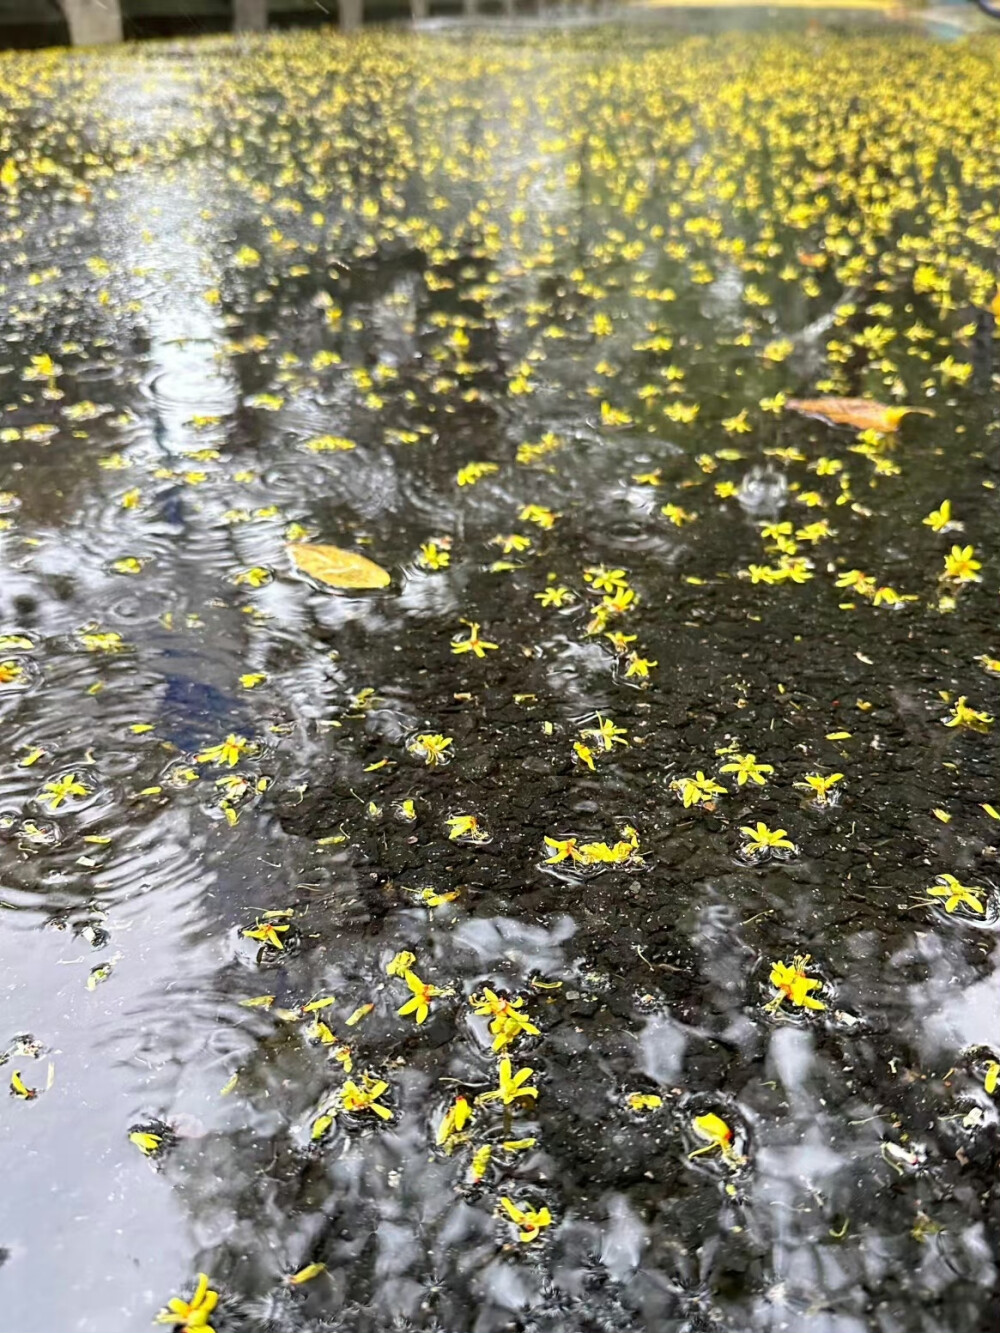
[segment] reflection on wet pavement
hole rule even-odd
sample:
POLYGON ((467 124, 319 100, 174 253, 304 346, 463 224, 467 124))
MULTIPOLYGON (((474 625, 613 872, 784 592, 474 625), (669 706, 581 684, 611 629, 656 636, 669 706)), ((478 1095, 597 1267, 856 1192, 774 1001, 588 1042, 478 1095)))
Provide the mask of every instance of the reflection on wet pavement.
POLYGON ((900 28, 706 38, 626 25, 565 34, 300 36, 0 58, 0 277, 5 305, 0 519, 0 957, 3 993, 3 1330, 134 1333, 175 1298, 175 1326, 224 1330, 667 1331, 980 1333, 996 1308, 1000 1019, 997 980, 997 429, 993 364, 1000 129, 993 47, 936 45, 900 28), (301 542, 341 547, 389 571, 388 586, 347 592, 301 570, 301 542))

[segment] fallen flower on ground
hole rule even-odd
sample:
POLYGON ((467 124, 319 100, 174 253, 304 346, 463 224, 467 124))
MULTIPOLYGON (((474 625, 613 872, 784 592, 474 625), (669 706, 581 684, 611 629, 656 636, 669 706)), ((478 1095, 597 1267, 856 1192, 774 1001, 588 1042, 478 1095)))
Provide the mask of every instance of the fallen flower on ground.
POLYGON ((777 1010, 786 999, 795 1006, 815 1010, 824 1010, 827 1006, 810 993, 823 985, 821 979, 809 976, 805 970, 810 961, 810 955, 795 955, 791 966, 781 962, 773 963, 769 977, 771 984, 777 988, 777 993, 766 1007, 771 1010, 777 1010))
POLYGON ((553 1219, 547 1206, 537 1210, 526 1204, 516 1205, 508 1196, 501 1196, 499 1202, 510 1219, 519 1228, 519 1239, 523 1242, 530 1242, 537 1238, 542 1228, 549 1226, 553 1219))

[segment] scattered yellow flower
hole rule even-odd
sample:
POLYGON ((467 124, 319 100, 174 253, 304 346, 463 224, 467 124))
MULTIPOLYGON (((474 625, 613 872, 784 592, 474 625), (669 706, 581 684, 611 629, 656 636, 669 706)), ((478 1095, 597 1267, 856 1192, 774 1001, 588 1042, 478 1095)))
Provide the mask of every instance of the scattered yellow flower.
POLYGON ((755 826, 741 826, 741 832, 746 836, 747 840, 742 849, 744 854, 753 855, 764 853, 771 849, 778 849, 796 851, 795 845, 788 839, 785 829, 770 830, 765 823, 759 820, 755 826))
POLYGON ((437 734, 422 733, 416 736, 408 745, 408 750, 419 758, 423 758, 428 766, 435 766, 447 763, 450 757, 447 752, 452 743, 452 738, 437 734))
POLYGON ((638 1112, 657 1109, 662 1105, 662 1098, 655 1094, 631 1093, 626 1095, 626 1104, 634 1111, 638 1112))
POLYGON ((254 927, 244 928, 242 933, 245 937, 255 940, 279 950, 283 950, 284 946, 281 936, 290 930, 289 924, 279 924, 269 920, 255 922, 254 927))
POLYGON ((218 1299, 218 1293, 210 1288, 210 1279, 205 1273, 199 1273, 197 1281, 197 1285, 190 1302, 178 1297, 173 1297, 155 1317, 155 1323, 170 1325, 184 1333, 193 1333, 196 1329, 204 1333, 214 1333, 207 1319, 216 1307, 218 1299))
POLYGON ((974 581, 979 581, 978 572, 982 567, 980 562, 974 559, 974 548, 970 545, 963 547, 955 545, 945 557, 943 578, 955 582, 962 583, 974 581))
POLYGON ((533 1241, 540 1233, 541 1229, 550 1225, 552 1221, 550 1210, 546 1207, 537 1210, 526 1204, 516 1205, 508 1196, 501 1196, 499 1202, 510 1219, 519 1228, 519 1239, 525 1243, 533 1241))
POLYGON ((211 763, 217 766, 227 765, 231 767, 235 766, 242 756, 251 750, 251 744, 246 737, 230 733, 224 741, 195 755, 195 762, 202 763, 211 763))
POLYGON ((825 777, 819 774, 805 774, 803 780, 794 784, 798 788, 811 792, 817 804, 826 804, 829 793, 833 786, 843 780, 844 776, 842 773, 836 773, 825 777))
POLYGON ((438 987, 423 981, 410 970, 406 970, 402 975, 411 992, 411 998, 396 1011, 401 1016, 414 1015, 415 1021, 419 1026, 427 1019, 430 1009, 430 1003, 433 997, 454 994, 451 990, 438 987))
POLYGON ((933 531, 938 532, 946 530, 951 524, 951 508, 950 501, 945 499, 937 509, 932 511, 922 520, 923 524, 931 527, 933 531))
POLYGON ((748 754, 734 754, 731 762, 721 767, 720 773, 734 773, 737 784, 742 787, 749 781, 761 786, 765 784, 767 775, 775 773, 773 766, 759 763, 753 753, 748 754))
POLYGON ((510 1058, 505 1057, 499 1061, 498 1071, 499 1085, 496 1089, 479 1095, 477 1102, 484 1103, 494 1100, 500 1100, 506 1106, 521 1098, 537 1098, 538 1093, 536 1088, 526 1084, 535 1071, 529 1067, 524 1067, 513 1073, 510 1058))
POLYGON ((490 835, 481 827, 477 815, 455 815, 447 818, 445 822, 448 828, 448 839, 455 841, 463 839, 473 842, 486 842, 490 840, 490 835))
POLYGON ((979 915, 984 915, 985 909, 982 897, 984 890, 976 886, 963 886, 955 876, 946 873, 938 876, 934 885, 926 890, 929 897, 946 899, 944 904, 946 912, 952 914, 960 905, 979 915))
POLYGON ((55 811, 64 801, 73 796, 84 797, 90 794, 91 789, 77 779, 76 773, 69 773, 57 779, 51 780, 44 785, 43 794, 39 797, 39 801, 48 806, 49 810, 55 811))
POLYGON ((677 793, 681 798, 686 809, 695 805, 712 806, 714 795, 727 794, 726 788, 706 776, 703 771, 698 770, 694 778, 685 777, 673 780, 670 784, 670 790, 677 793))
POLYGON ((436 1142, 439 1147, 447 1146, 463 1131, 465 1126, 473 1116, 472 1108, 466 1098, 460 1095, 444 1115, 436 1133, 436 1142))
POLYGON ((967 705, 967 696, 960 696, 952 708, 950 715, 943 720, 945 726, 952 728, 963 727, 983 733, 988 731, 992 727, 994 719, 992 715, 982 711, 978 711, 967 705))
POLYGON ((808 976, 805 970, 810 961, 810 955, 796 955, 791 966, 779 961, 773 964, 769 977, 771 984, 777 988, 777 993, 767 1007, 776 1011, 787 998, 794 1006, 816 1010, 824 1010, 827 1006, 812 995, 811 991, 822 987, 822 981, 818 978, 808 976))
POLYGON ((497 650, 498 644, 483 640, 479 636, 480 626, 478 622, 463 621, 469 628, 470 632, 467 639, 453 639, 451 647, 454 654, 462 654, 470 652, 480 659, 484 658, 487 650, 497 650))

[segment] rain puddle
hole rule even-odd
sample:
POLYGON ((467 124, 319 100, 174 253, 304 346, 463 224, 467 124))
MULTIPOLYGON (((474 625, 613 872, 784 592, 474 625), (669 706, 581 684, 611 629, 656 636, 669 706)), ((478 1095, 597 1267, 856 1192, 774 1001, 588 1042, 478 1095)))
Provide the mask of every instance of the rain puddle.
POLYGON ((835 24, 708 36, 647 24, 574 30, 296 36, 0 57, 0 282, 4 304, 0 481, 0 916, 3 1329, 24 1333, 131 1333, 154 1325, 258 1333, 789 1330, 806 1333, 981 1333, 997 1311, 1000 839, 997 382, 993 371, 1000 136, 996 46, 835 24))

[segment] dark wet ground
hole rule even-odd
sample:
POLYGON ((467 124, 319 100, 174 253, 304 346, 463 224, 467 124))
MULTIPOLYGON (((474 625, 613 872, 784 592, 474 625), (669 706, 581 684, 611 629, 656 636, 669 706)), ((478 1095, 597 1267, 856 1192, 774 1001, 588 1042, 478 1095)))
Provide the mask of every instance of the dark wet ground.
POLYGON ((689 38, 605 29, 570 36, 275 38, 269 44, 144 47, 102 61, 64 55, 0 58, 3 329, 3 646, 0 886, 4 1080, 19 1075, 2 1112, 1 1333, 133 1333, 209 1273, 218 1332, 338 1330, 980 1333, 996 1327, 1000 1224, 996 1093, 986 1089, 999 1050, 997 729, 943 726, 960 695, 979 713, 997 711, 998 449, 993 317, 1000 114, 994 46, 940 47, 903 33, 689 38), (469 995, 521 996, 533 1027, 502 1052, 532 1070, 537 1099, 482 1103, 449 1154, 435 1144, 447 1108, 497 1086, 490 1036, 469 995), (348 595, 293 574, 285 542, 304 538, 361 551, 393 574, 386 590, 348 595), (932 408, 874 437, 792 412, 776 397, 836 394, 932 408), (807 953, 825 1010, 769 1009, 771 965, 807 953), (392 1118, 343 1111, 317 1134, 332 1095, 370 1073, 392 1118), (434 995, 426 1023, 398 1013, 411 990, 385 967, 403 949, 434 995), (624 844, 619 864, 550 863, 546 840, 624 844), (757 862, 740 852, 756 822, 785 831, 797 850, 757 862), (731 1127, 741 1162, 703 1147, 693 1121, 711 1112, 731 1127), (925 895, 944 873, 977 888, 981 914, 925 895), (537 1239, 520 1242, 499 1198, 552 1214, 537 1239), (974 546, 979 581, 939 580, 954 544, 974 546), (701 771, 726 791, 686 809, 674 784, 701 771), (407 746, 424 733, 451 738, 450 763, 430 767, 407 746), (762 786, 719 772, 735 752, 773 767, 762 786), (936 532, 921 520, 946 499, 963 530, 936 532), (281 951, 244 934, 267 921, 287 926, 281 951), (825 805, 794 784, 841 773, 825 805), (241 736, 234 767, 194 758, 241 736), (608 754, 588 731, 607 719, 625 732, 608 754), (454 653, 473 623, 492 648, 454 653), (852 569, 870 576, 869 592, 835 586, 852 569), (471 814, 486 840, 448 837, 471 814), (781 583, 753 582, 750 566, 785 570, 781 583), (327 1269, 296 1287, 285 1280, 313 1262, 327 1269), (129 1133, 157 1136, 148 1158, 129 1133), (496 466, 468 485, 470 462, 496 466))

